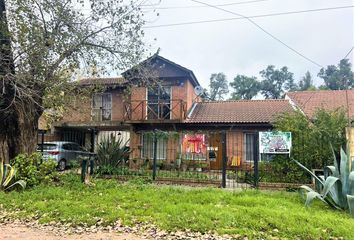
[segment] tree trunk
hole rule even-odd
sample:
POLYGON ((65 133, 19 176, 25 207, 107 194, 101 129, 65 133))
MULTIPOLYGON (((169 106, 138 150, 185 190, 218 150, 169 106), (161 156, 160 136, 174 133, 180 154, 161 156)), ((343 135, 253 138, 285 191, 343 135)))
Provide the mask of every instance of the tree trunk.
POLYGON ((21 153, 31 153, 35 151, 37 144, 37 140, 38 120, 42 112, 41 110, 36 109, 36 106, 27 103, 25 109, 28 111, 11 111, 11 116, 7 116, 11 118, 11 121, 2 121, 2 125, 0 128, 0 159, 4 159, 6 163, 7 162, 21 153))

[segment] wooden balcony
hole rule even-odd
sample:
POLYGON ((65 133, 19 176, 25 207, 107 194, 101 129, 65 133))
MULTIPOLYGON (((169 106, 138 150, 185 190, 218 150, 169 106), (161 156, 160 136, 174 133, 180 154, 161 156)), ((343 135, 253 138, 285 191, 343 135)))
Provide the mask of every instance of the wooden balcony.
POLYGON ((154 102, 145 100, 134 101, 134 100, 124 104, 124 121, 139 122, 179 122, 183 121, 186 117, 187 111, 186 102, 182 100, 173 100, 167 101, 163 100, 154 102))

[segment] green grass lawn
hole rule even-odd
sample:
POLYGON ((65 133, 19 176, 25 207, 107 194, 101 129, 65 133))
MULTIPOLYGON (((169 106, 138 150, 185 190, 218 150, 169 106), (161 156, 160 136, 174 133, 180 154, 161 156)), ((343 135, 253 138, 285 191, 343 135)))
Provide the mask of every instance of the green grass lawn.
POLYGON ((252 238, 257 238, 263 231, 263 234, 293 239, 297 237, 303 239, 327 239, 331 237, 343 237, 347 239, 354 239, 354 221, 347 212, 335 211, 321 203, 317 203, 309 209, 305 208, 302 200, 297 193, 275 192, 265 192, 252 190, 232 192, 219 189, 158 186, 150 184, 126 183, 119 183, 113 180, 94 180, 95 186, 91 187, 80 184, 79 176, 69 175, 63 175, 61 186, 40 186, 20 192, 0 193, 0 204, 7 210, 15 210, 16 217, 23 218, 38 216, 41 222, 59 221, 64 222, 70 222, 76 225, 84 223, 95 224, 98 219, 103 219, 106 225, 120 219, 128 226, 136 221, 152 222, 162 229, 167 230, 182 230, 187 229, 204 232, 214 230, 221 234, 244 234, 252 238))

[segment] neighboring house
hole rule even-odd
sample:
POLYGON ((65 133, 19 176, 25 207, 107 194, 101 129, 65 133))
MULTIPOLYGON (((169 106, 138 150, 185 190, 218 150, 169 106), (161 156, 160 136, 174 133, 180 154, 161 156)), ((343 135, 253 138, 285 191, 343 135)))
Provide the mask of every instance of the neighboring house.
POLYGON ((130 140, 131 156, 131 167, 137 167, 151 160, 154 155, 153 140, 150 132, 155 130, 172 133, 157 139, 156 153, 157 159, 163 160, 165 164, 174 164, 181 158, 187 161, 208 163, 211 169, 221 169, 222 163, 222 152, 225 151, 229 166, 237 166, 252 161, 254 157, 255 135, 260 131, 271 130, 276 116, 284 112, 294 111, 288 100, 261 100, 210 102, 202 102, 200 97, 196 95, 194 89, 200 85, 192 71, 160 56, 155 55, 140 64, 159 79, 160 84, 155 87, 136 86, 132 88, 128 95, 125 91, 128 82, 138 82, 142 81, 134 68, 123 73, 124 78, 95 78, 83 79, 78 82, 80 86, 100 85, 105 89, 102 93, 93 95, 91 100, 77 102, 77 108, 67 111, 61 121, 54 124, 55 134, 59 140, 74 141, 84 146, 88 146, 93 150, 93 145, 112 133, 130 140), (226 149, 222 149, 223 135, 226 139, 226 149))
MULTIPOLYGON (((320 109, 329 110, 334 110, 341 109, 345 110, 347 115, 352 123, 354 120, 354 90, 323 90, 319 91, 309 91, 291 92, 287 93, 285 99, 290 100, 291 104, 295 106, 306 115, 309 119, 313 120, 313 117, 316 111, 320 109)), ((347 130, 347 136, 352 139, 349 139, 350 147, 350 155, 352 159, 354 156, 354 129, 352 126, 350 133, 347 130)))

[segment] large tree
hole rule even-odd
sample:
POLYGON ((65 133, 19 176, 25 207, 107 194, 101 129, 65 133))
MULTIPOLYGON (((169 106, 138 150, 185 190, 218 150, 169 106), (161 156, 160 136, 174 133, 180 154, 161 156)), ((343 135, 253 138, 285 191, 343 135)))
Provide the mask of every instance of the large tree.
POLYGON ((209 83, 210 91, 208 95, 208 96, 211 101, 220 100, 224 100, 225 95, 229 92, 228 86, 228 82, 225 74, 223 73, 215 73, 211 75, 210 80, 210 85, 209 83))
POLYGON ((70 93, 64 88, 70 80, 71 73, 86 66, 95 68, 102 72, 126 69, 139 61, 144 49, 142 40, 143 32, 141 28, 144 23, 139 6, 135 1, 113 0, 88 0, 84 1, 68 0, 0 0, 0 16, 1 20, 0 31, 1 36, 0 75, 0 158, 8 160, 21 152, 31 152, 35 150, 37 129, 37 122, 46 107, 50 107, 49 96, 65 96, 70 93))
POLYGON ((283 98, 285 93, 288 91, 293 91, 297 89, 297 86, 294 81, 293 74, 294 73, 289 72, 287 67, 285 66, 280 69, 276 69, 274 65, 269 65, 266 69, 261 71, 260 74, 261 75, 263 79, 261 83, 261 92, 267 100, 268 99, 278 99, 283 98))
POLYGON ((256 77, 250 77, 243 75, 237 75, 234 79, 230 84, 230 85, 234 90, 231 95, 231 99, 235 100, 244 99, 251 99, 257 95, 260 90, 260 82, 258 82, 256 77))
POLYGON ((333 65, 329 65, 326 69, 322 68, 319 73, 318 76, 324 80, 325 86, 326 87, 331 90, 337 90, 350 89, 354 88, 354 74, 352 70, 351 69, 351 64, 348 59, 342 59, 338 65, 338 66, 333 65))
POLYGON ((313 85, 313 81, 311 73, 308 70, 305 74, 304 78, 303 76, 299 83, 299 87, 298 90, 303 91, 310 90, 314 90, 317 88, 313 85))

